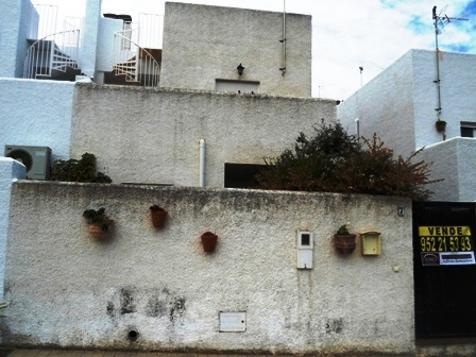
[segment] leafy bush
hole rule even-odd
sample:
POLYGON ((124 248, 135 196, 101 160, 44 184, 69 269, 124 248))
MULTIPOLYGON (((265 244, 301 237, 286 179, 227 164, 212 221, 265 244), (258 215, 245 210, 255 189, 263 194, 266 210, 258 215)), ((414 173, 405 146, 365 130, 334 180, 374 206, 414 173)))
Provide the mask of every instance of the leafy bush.
POLYGON ((84 153, 80 160, 73 159, 67 160, 55 160, 52 167, 52 179, 58 181, 82 182, 111 183, 112 181, 110 177, 101 172, 96 172, 96 157, 92 154, 88 153, 84 153))
POLYGON ((355 136, 347 134, 340 124, 329 126, 323 124, 320 128, 315 128, 315 136, 310 138, 301 132, 297 138, 293 149, 287 149, 279 157, 264 159, 269 168, 256 177, 261 188, 268 189, 339 192, 344 193, 360 193, 403 196, 418 200, 426 199, 431 192, 425 188, 426 184, 434 182, 429 180, 429 165, 422 161, 414 162, 414 157, 418 152, 406 159, 399 157, 394 159, 392 150, 384 146, 383 142, 375 135, 370 140, 362 138, 363 145, 355 136))

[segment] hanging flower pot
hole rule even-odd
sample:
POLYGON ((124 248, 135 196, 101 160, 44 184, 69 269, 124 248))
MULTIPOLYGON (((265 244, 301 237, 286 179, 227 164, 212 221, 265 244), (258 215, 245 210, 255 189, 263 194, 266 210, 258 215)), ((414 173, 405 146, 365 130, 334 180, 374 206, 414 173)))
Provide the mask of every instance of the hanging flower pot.
POLYGON ((446 131, 446 128, 447 122, 442 120, 437 120, 435 123, 435 125, 437 132, 442 133, 446 131))
POLYGON ((93 209, 88 209, 83 212, 83 216, 86 220, 88 224, 88 233, 94 238, 98 240, 103 240, 109 237, 110 229, 113 221, 106 216, 104 208, 99 208, 97 211, 93 209))
POLYGON ((150 207, 150 211, 152 224, 156 229, 161 229, 165 225, 167 218, 168 212, 164 209, 158 206, 158 205, 154 205, 150 207))
POLYGON ((211 232, 206 232, 201 235, 201 240, 203 248, 206 253, 211 253, 215 251, 216 246, 218 238, 218 236, 211 232))
POLYGON ((104 225, 98 224, 92 224, 88 225, 88 231, 90 235, 94 238, 98 240, 103 240, 107 239, 109 231, 109 227, 104 225))
POLYGON ((349 255, 355 250, 356 246, 356 234, 350 234, 345 224, 339 228, 339 229, 333 238, 334 246, 337 252, 343 255, 349 255))

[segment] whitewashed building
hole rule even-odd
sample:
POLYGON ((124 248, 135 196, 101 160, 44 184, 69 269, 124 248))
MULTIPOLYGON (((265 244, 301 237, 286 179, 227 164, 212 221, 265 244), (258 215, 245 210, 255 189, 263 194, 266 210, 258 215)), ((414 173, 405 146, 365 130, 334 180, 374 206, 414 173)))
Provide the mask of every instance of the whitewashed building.
POLYGON ((371 138, 374 132, 382 138, 386 145, 394 149, 395 153, 407 157, 417 150, 425 149, 416 157, 432 163, 432 177, 437 180, 443 177, 444 181, 433 184, 430 188, 434 191, 433 200, 450 201, 476 201, 476 195, 476 119, 476 103, 474 99, 476 91, 476 55, 440 52, 441 117, 446 123, 445 132, 439 132, 436 127, 438 102, 436 79, 435 52, 422 50, 411 50, 404 55, 375 78, 365 85, 338 107, 338 119, 349 132, 371 138))

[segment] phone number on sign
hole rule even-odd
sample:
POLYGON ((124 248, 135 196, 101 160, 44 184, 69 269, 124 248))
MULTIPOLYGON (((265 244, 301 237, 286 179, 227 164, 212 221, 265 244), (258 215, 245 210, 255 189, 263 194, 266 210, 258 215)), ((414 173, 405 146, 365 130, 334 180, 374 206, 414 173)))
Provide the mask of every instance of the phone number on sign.
POLYGON ((428 236, 430 237, 420 237, 420 246, 421 252, 456 252, 460 251, 464 252, 473 250, 471 239, 472 238, 468 236, 440 237, 428 236))

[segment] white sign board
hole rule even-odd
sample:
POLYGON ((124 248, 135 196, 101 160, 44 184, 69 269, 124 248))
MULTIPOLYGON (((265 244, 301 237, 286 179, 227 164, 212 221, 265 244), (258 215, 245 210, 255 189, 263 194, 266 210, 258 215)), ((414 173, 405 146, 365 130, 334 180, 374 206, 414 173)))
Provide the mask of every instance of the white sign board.
POLYGON ((450 253, 450 252, 439 253, 440 255, 440 265, 473 265, 476 263, 474 253, 473 251, 469 251, 467 252, 454 252, 450 253))
POLYGON ((246 331, 246 312, 224 312, 222 310, 219 314, 219 332, 242 332, 246 331))

